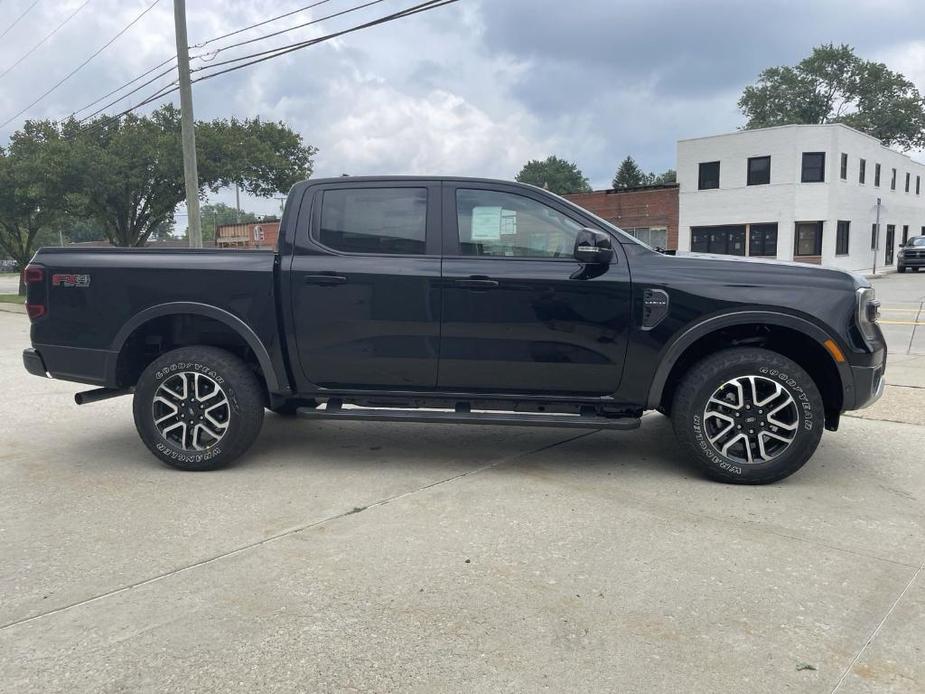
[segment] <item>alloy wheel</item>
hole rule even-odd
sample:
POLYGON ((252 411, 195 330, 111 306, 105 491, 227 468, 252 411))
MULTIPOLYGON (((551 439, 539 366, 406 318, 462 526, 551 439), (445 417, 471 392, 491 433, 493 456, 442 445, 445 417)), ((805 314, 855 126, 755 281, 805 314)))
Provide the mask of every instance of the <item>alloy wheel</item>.
POLYGON ((171 374, 156 389, 152 407, 154 426, 165 441, 184 450, 208 450, 219 443, 227 431, 231 415, 230 403, 226 393, 215 380, 201 373, 188 371, 171 374))
POLYGON ((784 453, 791 445, 796 437, 800 420, 800 411, 792 394, 777 381, 763 376, 749 375, 729 380, 720 385, 709 398, 703 413, 703 423, 707 439, 716 452, 727 458, 743 464, 758 464, 770 461, 784 453))

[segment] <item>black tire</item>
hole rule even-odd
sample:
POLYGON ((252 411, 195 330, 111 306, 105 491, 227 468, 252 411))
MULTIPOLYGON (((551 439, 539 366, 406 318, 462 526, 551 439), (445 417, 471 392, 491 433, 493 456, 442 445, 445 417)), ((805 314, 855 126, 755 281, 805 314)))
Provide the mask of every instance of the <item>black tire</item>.
POLYGON ((920 268, 919 267, 915 267, 911 269, 915 273, 917 273, 918 272, 920 268))
POLYGON ((906 267, 902 265, 898 265, 897 270, 898 273, 905 273, 906 269, 906 267))
POLYGON ((244 453, 252 444, 259 433, 264 417, 264 400, 262 387, 255 375, 241 359, 224 350, 207 346, 192 346, 177 349, 162 355, 152 362, 141 375, 135 389, 133 407, 136 428, 143 442, 158 459, 169 466, 190 471, 206 471, 224 467, 244 453), (220 436, 216 439, 196 424, 199 420, 220 436), (155 418, 167 417, 167 421, 159 431, 155 418), (177 408, 178 415, 172 415, 166 407, 177 408), (184 388, 183 381, 191 382, 196 385, 184 388), (166 399, 171 402, 165 405, 165 385, 169 392, 166 399), (186 399, 176 397, 176 393, 186 393, 186 399), (194 388, 199 399, 189 396, 194 388), (161 433, 173 425, 173 432, 161 433), (218 388, 213 396, 211 388, 218 388), (161 398, 155 403, 157 393, 161 398))
POLYGON ((824 427, 824 404, 815 382, 798 364, 780 354, 760 348, 732 348, 714 354, 700 361, 689 370, 675 392, 672 409, 673 428, 680 444, 707 474, 717 480, 738 484, 765 484, 783 479, 800 469, 817 449, 824 427), (717 445, 738 439, 733 447, 725 446, 726 454, 717 445), (788 445, 778 442, 777 435, 793 438, 788 445), (732 432, 714 443, 720 430, 732 432), (722 402, 710 398, 717 393, 724 393, 722 402), (772 411, 781 402, 787 403, 784 410, 772 411), (793 431, 776 426, 782 420, 793 431), (775 400, 767 401, 766 397, 776 391, 775 400), (759 405, 768 401, 768 413, 759 405), (738 404, 738 408, 725 404, 727 400, 738 404), (768 454, 763 460, 762 451, 768 454), (775 455, 774 449, 782 447, 775 455))

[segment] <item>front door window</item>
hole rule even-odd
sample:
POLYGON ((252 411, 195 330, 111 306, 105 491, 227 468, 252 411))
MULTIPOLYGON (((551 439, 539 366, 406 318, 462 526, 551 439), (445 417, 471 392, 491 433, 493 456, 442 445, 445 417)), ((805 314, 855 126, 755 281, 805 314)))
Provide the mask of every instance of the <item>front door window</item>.
POLYGON ((576 235, 582 226, 542 203, 520 195, 495 191, 468 189, 458 189, 457 194, 457 210, 460 253, 467 256, 490 256, 546 258, 572 258, 576 235))

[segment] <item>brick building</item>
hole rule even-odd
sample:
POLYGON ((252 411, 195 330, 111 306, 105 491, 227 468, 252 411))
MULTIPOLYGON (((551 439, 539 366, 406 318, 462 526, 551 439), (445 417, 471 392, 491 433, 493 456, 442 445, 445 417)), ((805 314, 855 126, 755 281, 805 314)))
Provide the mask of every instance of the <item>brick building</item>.
POLYGON ((679 192, 678 183, 644 186, 627 189, 612 189, 566 195, 567 199, 616 225, 649 245, 675 251, 678 246, 679 192))
POLYGON ((277 245, 280 221, 275 219, 256 222, 236 224, 220 225, 216 227, 215 240, 216 247, 223 248, 275 249, 277 245))

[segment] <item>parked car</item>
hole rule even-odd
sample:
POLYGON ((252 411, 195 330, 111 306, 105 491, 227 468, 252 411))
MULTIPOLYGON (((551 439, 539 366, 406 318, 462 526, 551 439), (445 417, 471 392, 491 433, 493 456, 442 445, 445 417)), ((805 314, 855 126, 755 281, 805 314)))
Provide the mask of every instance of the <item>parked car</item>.
POLYGON ((905 272, 906 268, 910 268, 914 272, 918 272, 919 268, 925 267, 925 236, 914 236, 909 238, 905 244, 899 248, 897 259, 897 271, 901 273, 905 272))
POLYGON ((251 446, 261 427, 265 410, 313 419, 512 425, 621 430, 638 428, 643 412, 655 409, 671 417, 680 447, 714 478, 734 483, 766 483, 789 476, 811 457, 825 429, 838 429, 840 413, 869 405, 882 393, 886 353, 874 291, 865 279, 842 271, 800 264, 658 253, 614 226, 559 197, 532 186, 484 179, 378 177, 310 180, 296 185, 288 195, 277 251, 48 248, 38 251, 26 271, 32 347, 23 352, 28 372, 100 386, 76 396, 79 404, 134 392, 134 424, 148 449, 166 464, 186 470, 209 470, 228 464, 251 446))

